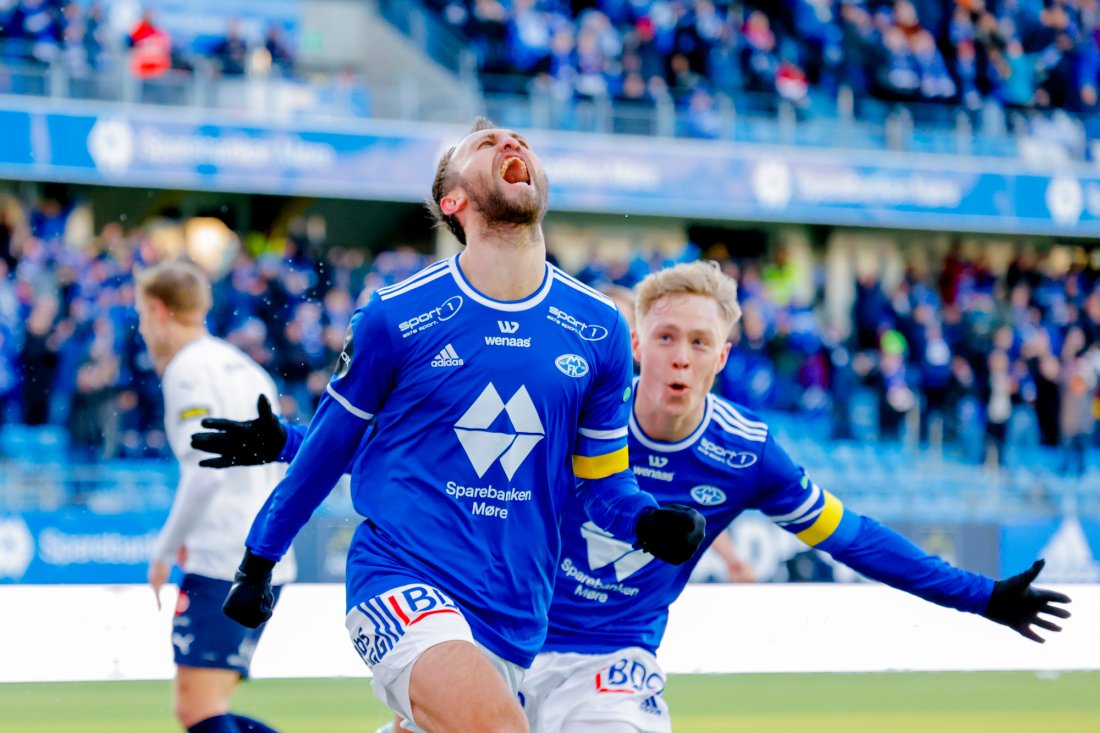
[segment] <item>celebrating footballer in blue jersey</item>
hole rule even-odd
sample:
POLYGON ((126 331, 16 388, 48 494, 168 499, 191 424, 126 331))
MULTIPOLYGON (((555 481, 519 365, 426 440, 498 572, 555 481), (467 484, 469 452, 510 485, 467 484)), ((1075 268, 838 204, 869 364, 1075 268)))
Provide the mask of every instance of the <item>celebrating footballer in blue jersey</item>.
POLYGON ((520 135, 482 122, 441 160, 432 190, 436 214, 467 246, 459 256, 434 264, 400 284, 378 290, 353 316, 338 367, 286 475, 254 521, 237 580, 224 605, 226 614, 248 626, 259 625, 270 613, 269 572, 342 473, 350 469, 354 507, 367 520, 356 529, 347 560, 347 628, 357 650, 372 670, 374 692, 390 707, 429 731, 526 731, 528 726, 515 697, 519 676, 542 647, 560 542, 558 525, 568 501, 575 500, 594 524, 673 563, 690 559, 703 535, 702 516, 686 506, 658 508, 652 497, 640 491, 628 465, 626 438, 632 384, 628 327, 613 302, 547 264, 541 222, 546 209, 547 182, 540 162, 520 135))
MULTIPOLYGON (((629 428, 630 459, 641 486, 662 502, 689 502, 707 517, 705 547, 744 509, 758 508, 787 530, 863 574, 942 605, 987 616, 1039 642, 1032 625, 1055 632, 1060 628, 1038 613, 1068 618, 1068 612, 1050 603, 1068 603, 1066 596, 1030 587, 1039 567, 1001 582, 958 569, 922 551, 891 530, 844 507, 838 498, 814 484, 776 443, 765 422, 708 391, 725 362, 729 329, 739 318, 735 283, 710 263, 692 263, 653 274, 639 286, 633 352, 641 366, 629 428)), ((670 720, 661 695, 665 679, 654 657, 666 627, 669 606, 684 588, 696 561, 672 568, 590 521, 576 501, 568 505, 562 527, 562 547, 546 642, 521 686, 533 730, 539 733, 621 733, 670 731, 670 720)), ((239 436, 208 436, 205 447, 236 456, 250 438, 263 432, 260 426, 246 425, 239 436)), ((274 436, 264 443, 285 444, 283 459, 292 454, 298 437, 274 436)), ((280 432, 278 424, 269 419, 266 430, 280 432)))

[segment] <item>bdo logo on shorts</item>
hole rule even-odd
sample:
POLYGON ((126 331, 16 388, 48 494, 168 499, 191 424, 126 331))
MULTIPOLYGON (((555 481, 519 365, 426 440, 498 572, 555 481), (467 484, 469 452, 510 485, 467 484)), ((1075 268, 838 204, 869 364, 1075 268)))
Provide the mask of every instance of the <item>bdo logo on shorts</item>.
POLYGON ((644 663, 637 659, 624 657, 598 672, 595 681, 597 694, 611 693, 616 694, 640 694, 644 693, 649 696, 662 694, 665 684, 664 676, 658 671, 650 671, 644 663))
POLYGON ((360 612, 354 624, 350 615, 348 624, 356 649, 365 662, 371 666, 378 663, 404 636, 407 629, 427 617, 438 614, 460 614, 454 601, 434 587, 425 585, 407 585, 392 590, 361 603, 353 610, 360 612))

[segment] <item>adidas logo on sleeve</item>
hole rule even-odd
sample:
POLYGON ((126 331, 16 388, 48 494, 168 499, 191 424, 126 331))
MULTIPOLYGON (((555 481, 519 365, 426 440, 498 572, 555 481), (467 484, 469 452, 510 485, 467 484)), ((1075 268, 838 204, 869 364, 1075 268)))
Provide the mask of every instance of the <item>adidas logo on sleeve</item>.
POLYGON ((448 343, 446 347, 435 356, 430 363, 430 367, 455 367, 464 365, 464 361, 457 353, 452 345, 448 343))

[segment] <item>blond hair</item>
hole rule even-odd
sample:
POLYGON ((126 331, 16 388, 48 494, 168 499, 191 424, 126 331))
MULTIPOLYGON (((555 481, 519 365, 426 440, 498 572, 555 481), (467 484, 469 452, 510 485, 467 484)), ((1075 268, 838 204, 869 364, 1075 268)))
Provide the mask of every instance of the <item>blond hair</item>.
POLYGON ((136 275, 136 283, 138 291, 142 296, 155 299, 163 303, 177 321, 201 324, 212 305, 211 285, 207 277, 199 267, 187 260, 172 260, 163 262, 143 270, 136 275))
POLYGON ((639 322, 650 310, 655 302, 664 297, 676 295, 698 295, 713 298, 718 305, 720 314, 729 329, 740 319, 742 312, 737 300, 737 282, 722 272, 717 262, 708 260, 683 263, 652 273, 643 279, 636 288, 636 318, 639 322))

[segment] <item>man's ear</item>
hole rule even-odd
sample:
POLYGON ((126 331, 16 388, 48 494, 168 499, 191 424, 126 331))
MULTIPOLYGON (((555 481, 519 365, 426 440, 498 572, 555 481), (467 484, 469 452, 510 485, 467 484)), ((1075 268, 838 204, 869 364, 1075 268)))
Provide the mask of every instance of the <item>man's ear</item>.
POLYGON ((440 200, 439 204, 441 211, 446 215, 451 217, 466 207, 467 203, 467 199, 464 192, 460 189, 455 189, 440 200))

